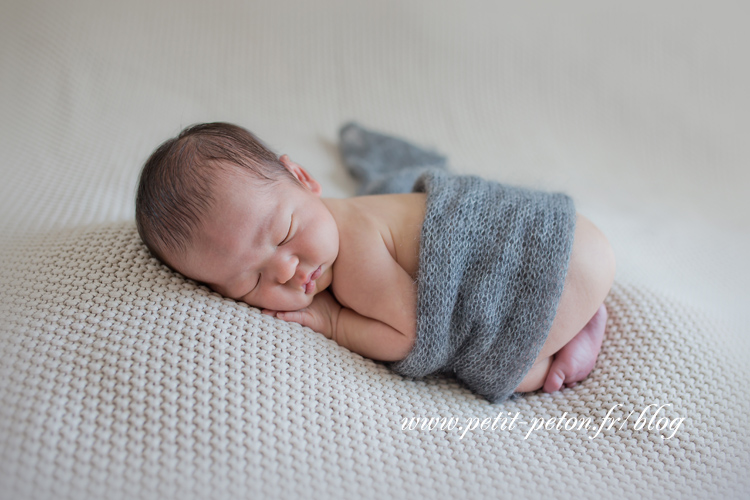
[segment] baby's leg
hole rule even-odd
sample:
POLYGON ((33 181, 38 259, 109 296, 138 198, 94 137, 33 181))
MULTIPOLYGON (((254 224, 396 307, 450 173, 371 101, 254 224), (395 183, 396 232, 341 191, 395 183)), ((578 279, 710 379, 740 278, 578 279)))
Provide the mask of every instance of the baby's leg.
POLYGON ((559 350, 556 354, 544 357, 540 356, 519 385, 515 392, 530 392, 535 391, 543 387, 546 392, 553 392, 560 389, 563 384, 570 385, 585 378, 592 370, 601 347, 607 318, 607 312, 603 303, 594 315, 579 333, 559 350))
POLYGON ((554 319, 544 344, 532 368, 516 390, 518 392, 531 392, 543 387, 547 391, 557 390, 565 383, 572 383, 585 377, 593 367, 602 342, 607 313, 602 304, 613 283, 615 271, 615 260, 610 244, 598 229, 586 218, 579 214, 577 218, 572 251, 563 289, 554 319))
POLYGON ((574 338, 559 351, 555 355, 544 383, 544 392, 553 392, 561 389, 564 383, 568 388, 588 376, 594 366, 602 344, 607 317, 606 307, 602 304, 588 323, 574 338))

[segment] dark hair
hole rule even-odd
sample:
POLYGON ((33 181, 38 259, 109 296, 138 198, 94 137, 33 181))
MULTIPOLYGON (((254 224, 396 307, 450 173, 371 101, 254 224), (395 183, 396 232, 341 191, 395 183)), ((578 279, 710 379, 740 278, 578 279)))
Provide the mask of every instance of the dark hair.
POLYGON ((193 125, 182 130, 177 137, 167 140, 156 149, 145 163, 140 175, 136 198, 136 225, 141 238, 153 254, 166 263, 164 251, 184 251, 189 243, 193 233, 213 204, 212 187, 220 170, 233 166, 246 170, 260 180, 271 183, 286 177, 297 180, 284 166, 273 152, 249 131, 236 125, 220 122, 193 125))

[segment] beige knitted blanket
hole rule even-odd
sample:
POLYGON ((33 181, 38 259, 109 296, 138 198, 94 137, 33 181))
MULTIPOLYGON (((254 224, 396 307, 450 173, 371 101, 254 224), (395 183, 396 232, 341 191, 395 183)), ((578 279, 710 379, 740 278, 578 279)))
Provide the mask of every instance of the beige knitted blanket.
POLYGON ((396 375, 383 365, 353 354, 312 331, 262 316, 257 310, 221 297, 174 274, 149 256, 129 221, 24 240, 2 254, 7 271, 2 303, 3 323, 0 406, 4 494, 8 498, 306 498, 462 497, 467 493, 491 497, 499 490, 527 497, 543 497, 549 487, 594 498, 605 488, 626 496, 715 497, 738 491, 747 465, 747 398, 737 397, 748 380, 746 363, 721 347, 718 332, 688 310, 635 285, 616 284, 606 303, 611 314, 601 355, 590 378, 575 388, 492 405, 446 378, 413 381, 396 375))
POLYGON ((612 5, 464 1, 353 2, 336 0, 129 2, 9 0, 0 13, 0 349, 0 499, 411 498, 746 498, 750 487, 747 311, 748 185, 746 48, 750 42, 740 7, 667 8, 655 3, 612 5), (330 197, 353 194, 334 147, 339 124, 352 118, 441 149, 467 173, 541 189, 570 192, 580 210, 608 235, 618 258, 617 282, 606 302, 610 313, 602 353, 590 377, 573 388, 492 405, 448 379, 407 380, 301 326, 271 319, 175 275, 148 256, 133 227, 133 196, 138 170, 153 148, 184 125, 217 119, 239 122, 310 170, 330 197))

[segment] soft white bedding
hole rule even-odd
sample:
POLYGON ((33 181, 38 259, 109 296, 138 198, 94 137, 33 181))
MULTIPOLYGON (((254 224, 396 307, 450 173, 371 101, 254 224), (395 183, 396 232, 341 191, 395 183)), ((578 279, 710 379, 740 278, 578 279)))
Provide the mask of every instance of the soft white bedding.
POLYGON ((750 491, 749 368, 746 248, 750 242, 747 123, 750 76, 743 4, 570 3, 277 1, 272 2, 66 2, 13 0, 3 5, 0 17, 0 415, 0 498, 384 498, 594 496, 743 497, 750 491), (304 328, 263 317, 257 310, 220 297, 169 272, 145 253, 132 224, 134 188, 140 166, 156 145, 191 122, 218 120, 240 122, 314 173, 329 196, 348 196, 354 190, 335 153, 336 130, 349 119, 432 146, 449 155, 453 169, 508 182, 572 193, 579 209, 608 234, 618 257, 617 281, 607 302, 611 314, 602 354, 589 378, 574 388, 491 406, 448 379, 406 380, 304 328), (494 419, 519 413, 514 429, 403 430, 404 418, 494 419), (673 430, 638 428, 638 415, 651 404, 663 407, 653 423, 666 422, 673 430), (562 417, 592 420, 592 431, 557 429, 562 417), (616 424, 593 437, 611 408, 616 424), (531 423, 552 418, 551 428, 529 432, 531 423))

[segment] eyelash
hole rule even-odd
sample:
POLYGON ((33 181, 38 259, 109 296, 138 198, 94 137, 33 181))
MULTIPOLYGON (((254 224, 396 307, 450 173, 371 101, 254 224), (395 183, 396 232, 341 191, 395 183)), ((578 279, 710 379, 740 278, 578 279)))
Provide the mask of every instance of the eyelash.
POLYGON ((278 246, 281 246, 288 242, 288 240, 290 237, 292 231, 292 227, 293 217, 292 217, 289 228, 288 232, 284 239, 278 246))
MULTIPOLYGON (((293 217, 292 215, 288 232, 283 241, 276 246, 281 246, 288 242, 288 239, 290 239, 290 234, 291 236, 292 230, 293 217)), ((258 280, 255 285, 251 291, 251 292, 257 288, 262 278, 262 274, 259 274, 258 280)))

